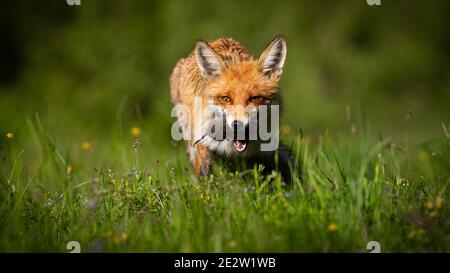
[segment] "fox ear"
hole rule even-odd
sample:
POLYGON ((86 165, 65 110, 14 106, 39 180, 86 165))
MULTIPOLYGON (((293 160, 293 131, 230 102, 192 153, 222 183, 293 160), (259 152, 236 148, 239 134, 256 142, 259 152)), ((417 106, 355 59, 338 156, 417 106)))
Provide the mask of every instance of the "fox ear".
POLYGON ((200 40, 196 42, 195 54, 197 63, 201 72, 204 77, 214 77, 219 75, 223 72, 224 64, 221 58, 211 47, 207 42, 200 40))
POLYGON ((272 74, 278 77, 281 75, 283 67, 286 57, 287 50, 285 37, 282 35, 278 35, 273 39, 260 56, 258 60, 258 64, 263 74, 271 76, 272 74))

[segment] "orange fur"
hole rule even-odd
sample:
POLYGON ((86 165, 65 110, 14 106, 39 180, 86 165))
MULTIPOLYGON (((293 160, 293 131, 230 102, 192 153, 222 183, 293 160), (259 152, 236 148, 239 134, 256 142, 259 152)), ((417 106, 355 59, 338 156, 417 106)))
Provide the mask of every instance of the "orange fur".
MULTIPOLYGON (((201 97, 204 107, 212 101, 222 107, 229 107, 253 105, 257 107, 267 101, 278 101, 278 81, 286 53, 284 37, 278 35, 260 56, 257 60, 238 42, 229 38, 218 39, 208 43, 199 41, 195 50, 187 57, 178 61, 170 77, 170 88, 171 100, 174 105, 183 105, 194 111, 194 97, 201 97), (225 101, 223 97, 228 97, 230 101, 225 101), (273 71, 265 72, 271 69, 274 62, 273 71), (203 66, 198 62, 203 62, 203 66), (209 70, 213 72, 208 74, 209 70)), ((196 176, 207 174, 212 163, 212 152, 204 145, 200 143, 194 147, 194 137, 192 134, 190 140, 186 140, 186 147, 196 176)), ((178 118, 181 124, 194 129, 196 125, 192 114, 190 120, 178 118)), ((237 120, 243 117, 235 116, 237 120)))

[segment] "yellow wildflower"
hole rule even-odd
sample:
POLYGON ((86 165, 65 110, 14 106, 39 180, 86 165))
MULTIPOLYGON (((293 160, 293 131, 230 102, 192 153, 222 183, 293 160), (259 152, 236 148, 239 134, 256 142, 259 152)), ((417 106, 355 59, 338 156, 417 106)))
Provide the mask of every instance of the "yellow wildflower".
POLYGON ((338 227, 336 223, 330 223, 327 228, 327 230, 329 233, 333 233, 337 231, 338 229, 338 227))
POLYGON ((417 238, 423 235, 426 231, 425 229, 421 228, 417 229, 414 229, 408 234, 408 238, 412 239, 417 238))
POLYGON ((141 129, 138 127, 132 127, 130 130, 131 135, 135 137, 136 137, 140 136, 141 132, 141 129))
POLYGON ((425 206, 426 206, 427 209, 430 210, 434 208, 434 205, 432 201, 428 201, 425 206))
POLYGON ((91 145, 90 142, 86 142, 88 141, 84 142, 81 144, 81 148, 86 151, 90 150, 91 149, 91 145))
POLYGON ((437 217, 438 215, 438 211, 436 210, 434 210, 429 213, 429 217, 432 219, 437 217))
POLYGON ((435 204, 438 209, 442 207, 444 202, 444 199, 443 198, 439 196, 436 200, 435 204))
POLYGON ((128 240, 128 236, 127 233, 123 232, 119 234, 118 234, 113 237, 113 243, 117 245, 123 244, 124 243, 128 240))
POLYGON ((101 234, 102 236, 108 238, 112 236, 113 235, 112 231, 108 231, 106 232, 101 234))
POLYGON ((424 163, 429 161, 429 156, 427 152, 421 152, 419 155, 419 160, 424 163))
POLYGON ((232 240, 228 242, 228 246, 229 248, 233 248, 237 247, 237 242, 233 240, 232 240))
POLYGON ((12 139, 14 137, 13 133, 9 132, 6 134, 6 138, 8 139, 12 139))
POLYGON ((282 126, 281 130, 282 134, 286 135, 290 133, 291 129, 289 125, 286 125, 282 126))

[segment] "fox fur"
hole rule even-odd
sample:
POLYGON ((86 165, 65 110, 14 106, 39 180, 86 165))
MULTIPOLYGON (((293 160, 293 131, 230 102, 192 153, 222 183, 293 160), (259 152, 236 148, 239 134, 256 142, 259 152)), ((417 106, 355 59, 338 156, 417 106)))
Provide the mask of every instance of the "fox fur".
MULTIPOLYGON (((210 106, 225 113, 223 119, 223 126, 227 126, 237 130, 238 125, 245 127, 249 122, 249 114, 244 111, 234 111, 238 106, 243 107, 251 106, 256 109, 262 105, 280 105, 279 82, 287 52, 285 36, 279 35, 274 38, 256 60, 238 41, 230 38, 223 38, 208 42, 201 40, 197 41, 194 51, 187 58, 183 58, 178 61, 170 77, 170 92, 171 102, 176 106, 182 105, 194 112, 194 98, 201 97, 202 107, 210 106)), ((203 128, 218 120, 212 118, 211 113, 207 111, 202 115, 203 119, 202 124, 197 124, 193 116, 178 115, 178 121, 185 136, 185 142, 187 153, 197 177, 209 174, 212 166, 216 162, 242 158, 248 163, 264 164, 266 171, 278 169, 286 181, 291 179, 290 163, 293 161, 287 148, 281 145, 276 150, 263 152, 258 149, 260 141, 256 140, 218 139, 211 135, 204 135, 199 138, 194 136, 192 129, 198 127, 203 128)))

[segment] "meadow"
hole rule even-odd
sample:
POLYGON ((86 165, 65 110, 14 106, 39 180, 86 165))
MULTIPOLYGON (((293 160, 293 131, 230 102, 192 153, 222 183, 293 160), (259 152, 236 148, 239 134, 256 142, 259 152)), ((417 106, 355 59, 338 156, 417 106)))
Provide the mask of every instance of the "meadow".
MULTIPOLYGON (((234 252, 252 251, 259 252, 364 252, 367 242, 374 240, 380 242, 383 252, 428 251, 434 252, 449 251, 450 241, 449 207, 446 199, 449 195, 450 139, 444 135, 419 147, 411 147, 406 143, 397 143, 387 139, 368 139, 363 132, 346 136, 352 141, 341 142, 326 132, 315 139, 301 134, 295 136, 292 147, 303 173, 291 185, 285 185, 277 173, 266 176, 261 175, 262 165, 243 172, 230 173, 218 166, 210 176, 197 180, 188 167, 182 147, 174 147, 167 160, 155 160, 151 155, 151 145, 144 131, 137 127, 122 131, 117 128, 117 137, 110 143, 100 143, 95 146, 88 142, 81 143, 74 153, 58 147, 38 117, 28 121, 29 131, 40 159, 36 166, 27 166, 25 158, 32 155, 11 132, 3 138, 3 159, 2 170, 10 175, 2 181, 1 200, 1 251, 64 252, 67 243, 74 240, 80 242, 83 252, 109 252, 113 251, 140 252, 234 252), (100 164, 96 163, 94 152, 111 159, 100 164)), ((289 127, 284 127, 285 134, 289 134, 289 127)))
POLYGON ((429 3, 407 1, 383 2, 380 7, 370 7, 363 1, 295 1, 268 1, 186 2, 175 1, 114 1, 82 2, 77 8, 50 1, 7 3, 0 16, 5 42, 0 43, 0 246, 0 252, 70 252, 66 248, 68 241, 79 241, 82 252, 368 252, 366 246, 369 241, 379 241, 382 252, 450 252, 450 111, 449 29, 446 25, 450 7, 446 0, 429 3), (291 148, 302 173, 288 186, 277 173, 262 175, 263 166, 254 166, 242 172, 230 172, 217 164, 212 174, 199 180, 195 178, 185 153, 184 143, 172 141, 168 77, 177 60, 189 54, 198 38, 234 37, 257 55, 272 38, 279 33, 286 35, 288 51, 286 64, 280 83, 284 104, 280 139, 291 148))

